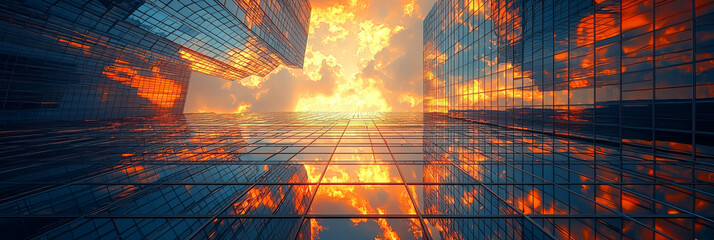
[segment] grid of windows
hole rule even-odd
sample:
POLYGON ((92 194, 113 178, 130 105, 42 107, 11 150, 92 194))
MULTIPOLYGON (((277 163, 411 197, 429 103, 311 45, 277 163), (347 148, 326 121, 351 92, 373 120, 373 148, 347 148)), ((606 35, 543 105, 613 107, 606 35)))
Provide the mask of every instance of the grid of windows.
POLYGON ((0 11, 3 17, 0 22, 0 122, 14 122, 38 120, 76 120, 148 115, 160 113, 182 113, 184 105, 187 83, 190 73, 187 63, 177 55, 180 47, 156 35, 147 33, 119 19, 125 18, 141 3, 137 1, 127 1, 118 5, 105 5, 98 1, 1 1, 0 11))
POLYGON ((307 0, 230 1, 169 1, 165 0, 145 1, 38 0, 34 1, 0 1, 0 122, 101 119, 131 116, 146 116, 169 113, 182 113, 191 69, 233 80, 255 75, 263 76, 280 65, 301 67, 305 50, 309 22, 310 6, 307 0))
POLYGON ((425 214, 448 213, 454 219, 442 218, 433 223, 441 229, 452 229, 441 233, 445 239, 598 239, 706 239, 714 230, 714 196, 710 178, 714 171, 705 169, 693 169, 689 166, 674 162, 660 163, 658 169, 649 169, 652 159, 624 157, 621 146, 608 144, 596 144, 589 140, 503 127, 452 118, 442 115, 425 115, 424 148, 426 161, 442 165, 430 165, 425 170, 424 181, 441 184, 434 186, 425 186, 425 214))
POLYGON ((269 113, 251 113, 238 115, 197 114, 104 121, 51 123, 40 126, 4 125, 0 128, 0 159, 4 163, 0 168, 0 229, 13 238, 155 238, 162 235, 185 239, 220 238, 261 239, 369 238, 395 236, 405 239, 575 239, 598 238, 631 239, 705 239, 714 229, 712 210, 714 202, 710 180, 704 178, 713 174, 699 168, 695 179, 680 172, 688 167, 676 164, 657 169, 654 177, 640 158, 624 158, 618 145, 594 144, 590 141, 465 121, 441 115, 410 113, 369 114, 269 113))
MULTIPOLYGON (((422 113, 357 114, 281 113, 249 113, 238 115, 194 114, 146 119, 141 118, 107 121, 50 123, 37 127, 19 125, 5 125, 0 128, 0 159, 4 163, 0 168, 0 228, 13 238, 36 237, 43 239, 115 238, 154 238, 158 236, 174 238, 275 239, 328 239, 354 236, 358 238, 397 237, 404 239, 430 238, 425 231, 438 232, 423 213, 427 201, 425 180, 428 168, 441 168, 453 165, 432 166, 423 158, 422 113)), ((429 217, 446 217, 433 212, 429 217)))
POLYGON ((174 1, 160 0, 147 1, 129 16, 128 21, 139 27, 185 47, 180 52, 182 58, 190 61, 192 70, 222 77, 231 80, 238 80, 252 75, 264 76, 280 65, 295 67, 302 67, 309 25, 310 7, 308 0, 269 0, 265 1, 255 0, 227 0, 205 1, 178 0, 174 1))
MULTIPOLYGON (((478 163, 478 167, 464 169, 475 181, 496 182, 503 185, 487 186, 478 193, 489 192, 497 197, 478 195, 474 201, 483 201, 497 208, 484 210, 497 216, 516 213, 524 216, 521 222, 492 219, 475 224, 478 232, 471 236, 493 236, 479 227, 488 226, 505 238, 533 237, 584 238, 619 236, 638 239, 667 238, 682 239, 707 238, 713 231, 712 190, 714 131, 710 131, 713 94, 709 90, 714 66, 712 28, 714 5, 711 1, 593 1, 525 0, 507 1, 443 0, 436 3, 424 21, 424 66, 425 132, 431 132, 425 148, 428 159, 462 163, 478 163)), ((450 221, 450 228, 467 225, 471 220, 450 221)), ((437 203, 437 211, 459 211, 437 203)), ((452 195, 456 200, 465 193, 452 195)))

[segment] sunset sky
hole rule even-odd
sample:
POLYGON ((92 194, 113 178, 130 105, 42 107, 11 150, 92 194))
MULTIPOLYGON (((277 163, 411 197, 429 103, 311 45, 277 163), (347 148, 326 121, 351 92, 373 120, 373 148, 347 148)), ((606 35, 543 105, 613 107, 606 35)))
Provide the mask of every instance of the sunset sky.
POLYGON ((435 0, 311 0, 312 10, 309 35, 303 69, 279 68, 263 78, 254 77, 236 81, 231 81, 195 72, 191 76, 185 109, 185 113, 205 112, 228 113, 251 111, 269 112, 273 111, 360 112, 391 111, 422 111, 422 22, 435 0))

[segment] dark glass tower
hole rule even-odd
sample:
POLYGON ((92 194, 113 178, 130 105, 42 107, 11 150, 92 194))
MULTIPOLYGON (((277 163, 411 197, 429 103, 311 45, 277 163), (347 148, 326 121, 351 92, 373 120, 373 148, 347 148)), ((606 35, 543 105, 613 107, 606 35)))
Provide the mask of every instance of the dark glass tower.
POLYGON ((191 69, 232 80, 252 76, 263 76, 279 66, 301 67, 305 50, 310 11, 308 0, 188 1, 129 0, 105 1, 71 0, 49 1, 0 1, 0 122, 63 120, 79 120, 136 116, 147 116, 166 113, 182 113, 191 69))
POLYGON ((442 232, 443 237, 486 238, 537 238, 706 239, 714 232, 713 178, 714 130, 712 122, 714 66, 714 2, 707 1, 615 1, 460 0, 456 1, 438 1, 424 21, 425 152, 430 160, 453 162, 457 174, 437 181, 477 183, 471 189, 455 186, 427 191, 426 213, 451 212, 465 217, 461 219, 439 219, 444 229, 452 229, 454 233, 442 232), (460 211, 458 206, 442 201, 445 194, 456 200, 465 196, 484 207, 460 211))

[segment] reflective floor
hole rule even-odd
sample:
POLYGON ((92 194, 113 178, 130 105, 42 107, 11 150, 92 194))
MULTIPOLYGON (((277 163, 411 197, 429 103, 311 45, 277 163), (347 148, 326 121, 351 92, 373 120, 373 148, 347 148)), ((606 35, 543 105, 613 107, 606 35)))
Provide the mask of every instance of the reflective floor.
POLYGON ((714 232, 714 191, 711 185, 712 170, 705 165, 660 164, 657 171, 671 171, 678 179, 672 180, 661 174, 654 177, 636 173, 647 158, 623 160, 616 146, 603 146, 534 133, 450 119, 431 119, 426 129, 422 113, 359 114, 355 113, 250 113, 241 115, 195 114, 162 118, 58 123, 33 126, 3 126, 0 133, 0 228, 10 238, 68 239, 203 239, 208 238, 241 239, 568 239, 602 238, 607 239, 705 239, 714 232))

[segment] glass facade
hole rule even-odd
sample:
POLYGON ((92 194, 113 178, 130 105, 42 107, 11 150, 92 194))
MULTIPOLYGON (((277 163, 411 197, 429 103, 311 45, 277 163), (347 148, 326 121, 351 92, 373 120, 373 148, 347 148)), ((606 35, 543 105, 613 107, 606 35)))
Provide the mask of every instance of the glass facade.
POLYGON ((454 166, 429 172, 440 173, 434 181, 455 184, 425 191, 426 213, 450 213, 464 218, 436 220, 442 231, 444 238, 611 239, 707 239, 714 233, 713 182, 714 132, 711 128, 714 94, 710 91, 714 77, 714 24, 714 3, 710 1, 631 1, 599 0, 594 1, 524 0, 443 0, 436 3, 424 21, 424 44, 425 154, 430 162, 451 162, 454 166), (460 198, 480 205, 459 206, 460 198))
POLYGON ((0 227, 7 238, 72 239, 157 239, 201 239, 210 238, 233 239, 359 239, 379 237, 385 239, 414 239, 429 238, 423 233, 432 229, 423 214, 425 200, 423 183, 428 165, 423 156, 422 113, 358 114, 280 113, 248 113, 239 115, 198 114, 102 121, 50 123, 40 127, 25 125, 4 125, 0 127, 0 153, 3 163, 0 170, 0 227))
POLYGON ((472 122, 443 115, 412 113, 361 114, 354 113, 248 113, 239 115, 193 114, 105 121, 59 122, 39 125, 21 124, 0 126, 0 220, 0 228, 9 239, 107 239, 207 239, 573 239, 707 239, 714 229, 711 222, 713 210, 711 171, 673 162, 651 170, 652 160, 625 156, 620 146, 472 122))
POLYGON ((80 120, 154 115, 183 112, 189 76, 192 70, 234 80, 250 76, 263 76, 279 66, 302 67, 309 22, 310 6, 307 0, 185 1, 151 0, 91 1, 87 0, 33 1, 0 1, 0 100, 0 122, 63 120, 80 120))
POLYGON ((279 65, 302 67, 311 5, 305 0, 170 1, 166 0, 29 0, 0 2, 0 162, 0 229, 8 239, 599 239, 710 239, 714 234, 714 63, 714 1, 438 0, 424 20, 424 113, 307 113, 181 114, 191 70, 233 79, 266 74, 279 65), (63 121, 101 118, 114 120, 63 121))
POLYGON ((190 61, 190 66, 193 70, 233 80, 238 80, 250 76, 264 76, 279 66, 302 67, 306 45, 310 13, 310 5, 308 0, 227 0, 200 1, 180 0, 169 1, 164 0, 150 0, 140 6, 128 17, 127 21, 149 32, 165 38, 184 47, 179 52, 181 58, 190 61))

